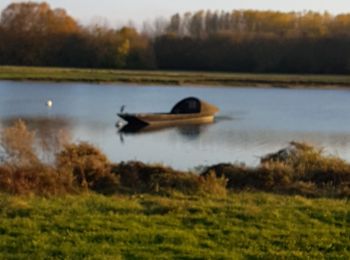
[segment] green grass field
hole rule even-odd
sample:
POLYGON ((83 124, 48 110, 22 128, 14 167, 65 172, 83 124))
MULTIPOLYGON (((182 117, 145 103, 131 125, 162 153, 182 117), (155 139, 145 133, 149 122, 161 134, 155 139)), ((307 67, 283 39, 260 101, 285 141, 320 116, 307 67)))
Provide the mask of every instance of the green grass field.
POLYGON ((298 196, 283 196, 261 193, 244 193, 229 194, 227 198, 205 198, 197 196, 174 195, 170 198, 148 195, 107 197, 100 195, 89 194, 72 196, 47 198, 0 195, 0 259, 87 259, 166 259, 170 258, 183 259, 216 259, 297 258, 304 259, 309 258, 350 259, 350 204, 348 200, 323 199, 309 199, 298 196))
POLYGON ((252 86, 257 87, 261 86, 266 87, 350 87, 350 76, 340 75, 291 75, 235 73, 194 72, 179 72, 157 71, 131 71, 125 70, 81 69, 48 68, 34 67, 22 67, 0 66, 0 80, 29 80, 52 81, 69 81, 92 82, 120 82, 144 84, 175 85, 208 85, 213 86, 217 85, 222 86, 252 86))

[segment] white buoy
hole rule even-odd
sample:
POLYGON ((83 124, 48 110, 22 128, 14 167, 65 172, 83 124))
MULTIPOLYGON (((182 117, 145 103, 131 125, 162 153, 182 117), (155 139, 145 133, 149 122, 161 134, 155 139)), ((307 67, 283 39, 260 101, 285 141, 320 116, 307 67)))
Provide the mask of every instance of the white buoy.
POLYGON ((53 102, 50 98, 48 101, 47 99, 46 106, 50 108, 53 106, 53 102))

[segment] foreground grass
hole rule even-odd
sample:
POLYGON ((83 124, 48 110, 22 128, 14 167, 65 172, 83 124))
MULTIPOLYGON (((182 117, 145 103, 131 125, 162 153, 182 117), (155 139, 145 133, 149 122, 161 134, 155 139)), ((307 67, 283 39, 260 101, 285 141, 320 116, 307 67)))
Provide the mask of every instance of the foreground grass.
POLYGON ((330 75, 313 75, 261 74, 239 73, 224 73, 202 72, 178 72, 156 71, 138 71, 116 70, 90 69, 74 69, 52 68, 29 67, 0 66, 0 80, 23 80, 58 81, 102 82, 121 82, 147 84, 182 85, 209 85, 232 86, 261 86, 284 87, 346 87, 350 86, 350 76, 330 75))
POLYGON ((350 258, 350 203, 346 200, 320 199, 309 199, 298 196, 293 197, 256 193, 230 194, 227 198, 206 198, 194 196, 174 195, 170 198, 147 195, 134 197, 125 196, 111 197, 89 194, 74 196, 47 198, 0 195, 0 259, 28 259, 59 258, 80 259, 84 258, 101 259, 140 258, 144 259, 165 258, 195 259, 210 258, 230 259, 263 257, 268 258, 284 257, 299 258, 350 258))

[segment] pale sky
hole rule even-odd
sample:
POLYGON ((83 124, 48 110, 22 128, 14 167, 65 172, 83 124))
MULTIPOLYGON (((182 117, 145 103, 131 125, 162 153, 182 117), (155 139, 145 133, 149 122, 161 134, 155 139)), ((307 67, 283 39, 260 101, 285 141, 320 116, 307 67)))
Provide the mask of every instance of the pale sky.
MULTIPOLYGON (((178 12, 183 13, 187 11, 206 10, 222 10, 229 11, 235 9, 248 9, 269 10, 292 11, 301 11, 310 10, 322 12, 325 11, 335 14, 347 12, 350 13, 350 0, 255 0, 169 0, 171 1, 163 0, 45 0, 54 8, 60 7, 66 9, 71 16, 83 23, 88 23, 98 18, 104 18, 108 20, 112 26, 121 23, 125 23, 131 20, 139 24, 147 20, 153 20, 158 17, 167 17, 178 12)), ((20 1, 0 0, 0 9, 3 10, 6 6, 12 2, 22 2, 27 0, 20 1)))

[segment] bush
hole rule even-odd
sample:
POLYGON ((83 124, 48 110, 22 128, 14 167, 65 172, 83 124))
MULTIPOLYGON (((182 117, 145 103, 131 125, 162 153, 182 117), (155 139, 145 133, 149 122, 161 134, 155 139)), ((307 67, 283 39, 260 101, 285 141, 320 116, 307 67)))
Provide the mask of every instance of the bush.
POLYGON ((262 165, 272 165, 282 160, 276 160, 276 155, 282 151, 289 150, 288 156, 283 159, 283 164, 293 169, 294 177, 293 175, 295 181, 312 182, 319 186, 324 184, 337 186, 345 182, 350 182, 350 165, 342 159, 332 156, 327 156, 323 155, 323 151, 305 143, 291 142, 289 147, 282 150, 274 154, 270 154, 270 159, 264 158, 262 165), (271 157, 275 157, 275 160, 271 160, 271 157))
POLYGON ((112 188, 116 189, 118 185, 118 180, 110 171, 110 164, 107 158, 100 150, 85 142, 77 144, 67 144, 62 151, 57 155, 56 160, 57 168, 63 171, 70 172, 74 177, 75 183, 84 190, 91 189, 100 192, 111 192, 112 188))
POLYGON ((146 192, 154 190, 154 183, 153 183, 155 179, 160 178, 159 176, 163 174, 177 175, 181 172, 176 171, 169 167, 165 167, 161 165, 148 165, 141 162, 132 161, 130 162, 123 162, 117 165, 113 165, 112 170, 113 173, 120 177, 120 182, 123 187, 129 188, 136 192, 146 192))
POLYGON ((265 190, 269 190, 274 187, 279 187, 288 185, 291 182, 292 170, 291 168, 281 163, 275 163, 270 165, 262 165, 256 168, 251 168, 244 166, 240 165, 222 164, 215 165, 205 170, 201 175, 204 176, 208 176, 213 173, 216 176, 220 178, 226 178, 227 188, 236 189, 245 189, 249 188, 265 190))
POLYGON ((201 175, 206 176, 212 172, 218 177, 224 177, 228 179, 227 183, 227 187, 233 189, 255 189, 262 190, 304 194, 305 195, 314 195, 327 193, 332 195, 337 194, 348 194, 350 179, 350 165, 342 159, 336 157, 323 155, 323 151, 305 143, 291 142, 289 147, 267 155, 262 158, 260 165, 254 168, 250 168, 243 165, 221 164, 212 166, 206 169, 201 175))
POLYGON ((52 167, 44 164, 40 161, 35 148, 36 136, 34 132, 30 131, 22 120, 18 120, 14 125, 3 130, 0 137, 2 152, 2 163, 0 166, 0 190, 6 192, 14 194, 25 194, 52 195, 61 194, 74 191, 72 179, 72 176, 66 173, 57 171, 52 167))
POLYGON ((38 156, 36 154, 34 146, 35 140, 35 136, 34 132, 29 131, 25 123, 21 120, 19 120, 11 127, 5 128, 2 132, 0 138, 0 144, 3 152, 2 159, 4 162, 18 166, 26 166, 34 164, 39 162, 38 156))
POLYGON ((206 177, 202 177, 189 172, 184 172, 176 171, 169 167, 165 167, 160 165, 149 165, 139 162, 131 161, 133 162, 123 163, 113 166, 111 171, 120 177, 121 186, 125 187, 133 192, 145 192, 158 193, 179 192, 190 195, 197 194, 205 194, 226 195, 226 178, 218 178, 213 175, 206 177))

